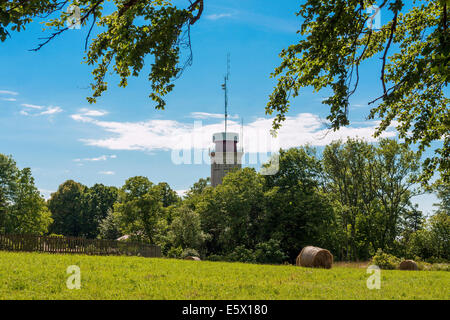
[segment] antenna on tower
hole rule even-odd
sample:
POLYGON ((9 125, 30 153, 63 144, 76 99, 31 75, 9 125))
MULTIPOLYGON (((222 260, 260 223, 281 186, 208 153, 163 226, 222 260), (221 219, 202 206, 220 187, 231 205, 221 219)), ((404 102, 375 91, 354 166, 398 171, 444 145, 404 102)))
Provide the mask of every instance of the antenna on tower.
POLYGON ((227 127, 228 109, 228 82, 230 74, 230 53, 228 53, 227 56, 227 73, 224 77, 224 83, 222 84, 222 88, 225 92, 225 134, 227 131, 227 127))
POLYGON ((245 150, 243 149, 244 143, 243 131, 244 125, 244 120, 245 119, 241 118, 241 139, 240 137, 241 141, 240 139, 241 143, 241 152, 242 152, 245 150))

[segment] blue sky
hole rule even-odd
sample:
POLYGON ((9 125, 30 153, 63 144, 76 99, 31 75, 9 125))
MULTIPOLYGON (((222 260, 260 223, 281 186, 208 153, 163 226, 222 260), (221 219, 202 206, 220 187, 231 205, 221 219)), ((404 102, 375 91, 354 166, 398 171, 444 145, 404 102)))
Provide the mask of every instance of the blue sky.
MULTIPOLYGON (((175 150, 189 146, 192 141, 192 132, 198 132, 198 149, 207 150, 210 146, 211 134, 222 129, 223 97, 221 86, 226 68, 226 54, 231 53, 230 98, 231 129, 240 132, 240 119, 244 119, 244 145, 246 151, 263 152, 265 141, 258 141, 258 146, 251 142, 253 136, 267 135, 271 120, 263 111, 276 81, 268 76, 280 62, 278 55, 281 50, 299 39, 296 32, 302 20, 294 15, 301 2, 292 0, 279 3, 271 1, 251 0, 207 0, 203 17, 192 29, 191 38, 194 57, 193 63, 176 82, 175 90, 167 97, 167 106, 165 111, 155 110, 153 102, 148 98, 150 87, 147 80, 148 66, 138 78, 130 78, 128 87, 124 89, 117 86, 118 80, 116 76, 108 76, 109 90, 92 106, 84 99, 90 95, 91 67, 81 63, 84 55, 84 41, 88 28, 70 30, 37 52, 28 51, 36 46, 43 35, 39 24, 29 25, 25 32, 16 33, 0 46, 0 153, 13 155, 19 166, 31 168, 38 187, 46 197, 67 179, 73 179, 89 186, 98 183, 121 186, 127 178, 138 175, 146 176, 155 183, 166 180, 174 190, 186 190, 200 178, 210 176, 209 164, 174 164, 175 150), (203 124, 200 131, 192 130, 199 121, 203 124)), ((369 109, 366 102, 381 94, 378 65, 368 64, 361 69, 361 80, 359 90, 353 98, 350 113, 351 126, 335 134, 325 135, 324 120, 329 109, 320 103, 328 92, 314 93, 307 88, 294 100, 281 139, 276 146, 289 147, 310 143, 320 148, 334 138, 349 136, 357 136, 369 139, 377 123, 366 121, 369 109)), ((425 195, 414 199, 426 213, 431 213, 436 197, 425 195)), ((385 136, 395 137, 395 131, 391 128, 385 136)), ((177 0, 181 5, 188 1, 177 0)), ((247 164, 258 167, 259 163, 247 164)))

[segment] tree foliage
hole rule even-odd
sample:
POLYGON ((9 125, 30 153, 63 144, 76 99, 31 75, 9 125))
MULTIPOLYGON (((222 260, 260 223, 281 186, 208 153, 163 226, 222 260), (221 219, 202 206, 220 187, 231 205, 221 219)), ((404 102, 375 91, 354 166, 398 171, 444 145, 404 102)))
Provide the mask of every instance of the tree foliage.
POLYGON ((35 234, 39 235, 47 232, 49 225, 52 221, 44 200, 35 185, 30 168, 25 168, 21 170, 18 169, 14 160, 10 157, 0 154, 0 233, 13 234, 35 234))
POLYGON ((406 144, 417 144, 421 153, 434 141, 442 140, 443 146, 436 149, 434 156, 426 159, 421 180, 427 182, 432 176, 436 168, 440 171, 441 177, 448 182, 450 169, 450 125, 449 100, 445 93, 450 74, 450 33, 447 20, 449 8, 446 0, 434 1, 418 1, 408 12, 401 12, 406 2, 401 0, 384 0, 380 7, 385 17, 389 11, 393 18, 378 29, 367 26, 370 15, 365 11, 368 6, 373 5, 375 1, 342 0, 328 1, 308 0, 296 14, 304 19, 300 29, 301 40, 281 52, 282 63, 271 75, 279 80, 265 109, 268 114, 277 113, 273 126, 277 130, 285 119, 290 106, 291 97, 299 96, 301 88, 311 87, 316 91, 331 89, 332 93, 323 103, 329 105, 330 112, 327 118, 334 130, 349 124, 348 112, 351 98, 358 88, 360 66, 365 60, 380 58, 380 73, 382 96, 373 98, 369 103, 374 105, 369 114, 370 119, 380 118, 381 122, 375 134, 377 137, 391 125, 395 125, 399 133, 399 138, 404 139, 406 144), (399 47, 396 52, 389 55, 394 46, 399 47))
POLYGON ((86 188, 83 195, 82 208, 82 235, 88 238, 96 238, 99 233, 99 228, 101 221, 107 217, 108 211, 112 210, 114 203, 117 201, 118 191, 116 187, 109 187, 102 184, 96 184, 90 188, 86 188))
POLYGON ((82 208, 83 198, 86 186, 72 180, 68 180, 59 186, 57 191, 51 195, 51 197, 48 201, 48 207, 52 214, 53 222, 50 228, 50 232, 67 236, 82 236, 83 226, 82 218, 83 214, 82 208))
POLYGON ((157 236, 159 232, 160 225, 160 221, 163 217, 164 211, 161 194, 159 189, 145 177, 137 176, 127 180, 124 185, 119 191, 118 200, 114 207, 114 212, 122 232, 130 235, 136 239, 147 241, 154 244, 157 240, 157 236))
POLYGON ((381 140, 378 148, 361 140, 348 139, 345 144, 339 141, 332 143, 325 148, 323 155, 324 171, 326 175, 325 190, 333 202, 341 230, 340 234, 343 238, 339 243, 338 255, 345 259, 368 258, 374 254, 379 247, 382 251, 393 250, 396 239, 400 234, 402 220, 409 219, 412 212, 418 212, 411 204, 411 198, 418 193, 413 188, 414 177, 418 174, 420 163, 418 154, 411 151, 405 146, 400 144, 394 140, 381 140))
POLYGON ((319 159, 315 157, 313 150, 309 148, 292 148, 286 151, 280 150, 279 159, 279 171, 274 175, 265 176, 266 184, 265 200, 267 213, 265 221, 265 228, 266 240, 273 239, 279 240, 281 247, 288 255, 293 262, 299 253, 299 249, 308 245, 327 246, 331 245, 330 241, 329 226, 333 223, 334 217, 332 207, 326 196, 320 190, 321 165, 319 159))
POLYGON ((94 93, 87 100, 92 103, 107 89, 108 84, 105 78, 110 70, 121 78, 119 86, 126 87, 129 76, 138 76, 144 67, 144 60, 148 55, 153 58, 148 76, 151 86, 150 98, 154 100, 158 109, 164 109, 165 103, 163 96, 167 95, 174 87, 173 81, 181 74, 185 66, 190 64, 192 60, 192 54, 190 50, 184 64, 180 62, 183 47, 190 49, 190 28, 200 17, 203 11, 203 0, 194 1, 186 8, 180 8, 174 5, 171 0, 115 0, 111 1, 99 0, 73 0, 61 1, 53 0, 29 1, 14 0, 0 2, 0 40, 4 41, 9 34, 8 30, 17 31, 23 30, 26 24, 37 18, 44 18, 45 25, 53 31, 33 50, 38 51, 45 45, 71 27, 71 23, 75 22, 83 26, 90 24, 89 31, 85 45, 87 52, 85 58, 86 63, 94 66, 93 74, 94 82, 90 85, 94 93), (92 29, 96 24, 100 31, 87 48, 92 29), (109 5, 113 7, 112 13, 103 15, 109 5), (79 17, 74 16, 74 5, 79 11, 79 17), (53 14, 59 14, 58 18, 46 19, 53 14))
POLYGON ((447 209, 447 188, 443 184, 437 193, 442 202, 435 214, 426 220, 416 206, 412 205, 411 198, 417 194, 415 178, 420 172, 420 156, 395 140, 383 139, 376 145, 357 139, 330 143, 321 154, 309 147, 294 148, 279 151, 279 171, 273 175, 263 175, 250 168, 231 171, 223 178, 223 183, 214 188, 208 185, 208 179, 200 179, 188 192, 186 198, 180 199, 167 183, 154 184, 147 178, 140 176, 129 178, 120 189, 97 184, 90 188, 71 180, 63 182, 47 203, 52 215, 35 187, 30 169, 18 170, 11 157, 0 155, 0 233, 45 233, 53 217, 49 232, 70 236, 111 239, 127 234, 134 240, 140 240, 161 246, 164 256, 178 257, 195 254, 207 259, 261 263, 293 262, 302 248, 308 244, 329 249, 337 260, 366 260, 375 255, 383 261, 394 255, 400 257, 436 261, 449 260, 449 215, 447 209))
POLYGON ((109 210, 111 210, 117 199, 117 188, 105 186, 101 184, 96 184, 90 188, 72 180, 68 180, 59 186, 58 190, 52 194, 48 202, 48 206, 52 214, 54 221, 50 228, 52 233, 70 236, 77 236, 89 238, 96 238, 100 232, 99 228, 101 221, 105 219, 109 210))

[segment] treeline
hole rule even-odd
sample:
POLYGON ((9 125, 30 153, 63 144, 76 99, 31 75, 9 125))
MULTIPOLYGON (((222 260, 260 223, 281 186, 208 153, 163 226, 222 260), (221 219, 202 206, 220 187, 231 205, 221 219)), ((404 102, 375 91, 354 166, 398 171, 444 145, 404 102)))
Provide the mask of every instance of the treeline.
POLYGON ((229 173, 217 188, 210 187, 208 179, 200 179, 181 199, 167 183, 154 184, 145 177, 129 178, 120 189, 97 184, 90 188, 71 180, 64 182, 46 203, 39 195, 28 169, 18 170, 10 157, 0 156, 0 233, 50 233, 91 238, 115 239, 126 234, 129 238, 160 245, 165 256, 174 257, 198 254, 206 259, 266 263, 293 262, 303 246, 314 245, 329 249, 337 260, 367 260, 379 250, 401 257, 428 260, 450 260, 450 185, 441 185, 436 190, 441 202, 434 214, 426 219, 410 199, 421 192, 413 182, 420 173, 420 160, 417 154, 393 140, 385 139, 374 145, 358 140, 350 139, 345 142, 335 142, 325 147, 321 154, 308 147, 279 150, 279 171, 274 175, 262 175, 249 167, 229 173))

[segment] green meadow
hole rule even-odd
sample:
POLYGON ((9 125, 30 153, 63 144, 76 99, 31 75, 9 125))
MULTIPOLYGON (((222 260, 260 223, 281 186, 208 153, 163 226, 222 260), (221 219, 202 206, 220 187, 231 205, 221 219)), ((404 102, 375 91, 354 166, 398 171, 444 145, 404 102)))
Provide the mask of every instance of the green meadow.
POLYGON ((369 275, 364 266, 338 265, 329 270, 304 268, 286 265, 281 266, 182 260, 133 257, 66 255, 56 255, 40 253, 28 253, 0 252, 0 299, 287 299, 291 300, 312 299, 450 299, 450 272, 440 271, 381 271, 381 288, 369 290, 366 285, 369 275), (66 282, 70 275, 66 272, 69 265, 78 265, 81 271, 81 289, 67 289, 66 282))

